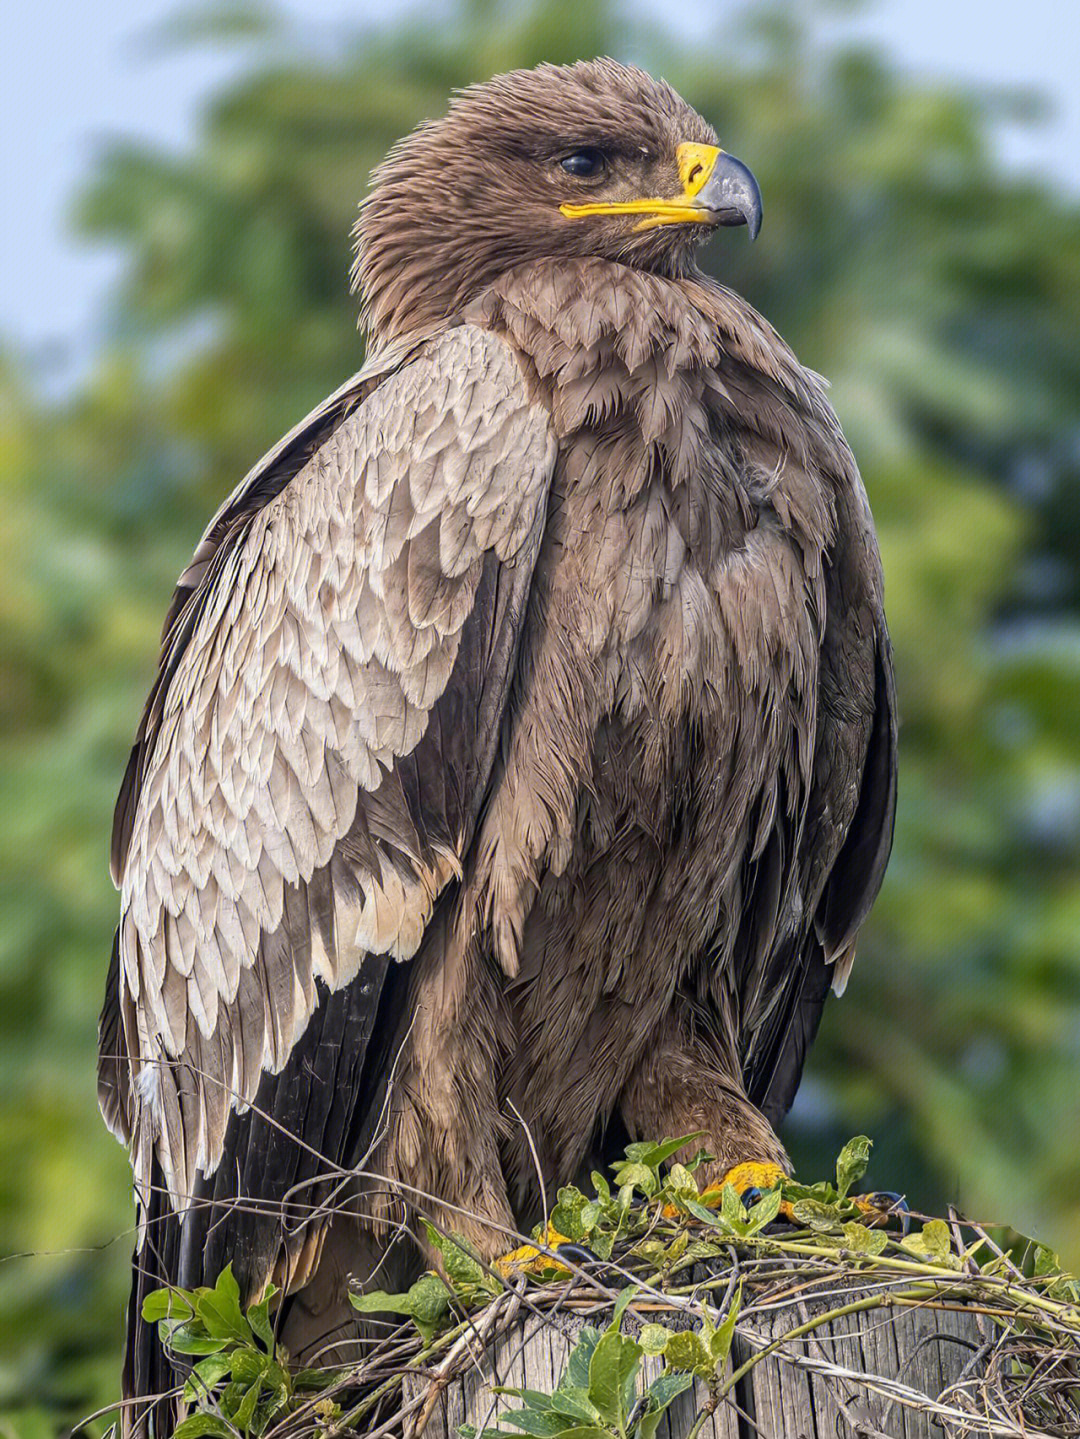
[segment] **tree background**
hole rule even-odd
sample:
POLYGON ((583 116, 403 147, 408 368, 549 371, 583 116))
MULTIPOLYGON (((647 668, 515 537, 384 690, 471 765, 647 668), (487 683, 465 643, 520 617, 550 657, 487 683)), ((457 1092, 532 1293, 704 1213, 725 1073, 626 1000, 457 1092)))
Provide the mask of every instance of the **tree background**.
POLYGON ((200 11, 174 27, 169 43, 200 45, 242 29, 251 63, 207 108, 196 146, 181 155, 116 145, 96 164, 76 202, 81 232, 119 244, 126 258, 108 341, 75 392, 50 399, 18 353, 0 352, 0 1291, 0 1434, 40 1439, 115 1396, 131 1237, 128 1164, 98 1120, 93 1086, 94 1033, 117 902, 106 873, 111 807, 153 664, 166 598, 208 516, 260 453, 362 361, 347 276, 350 227, 371 166, 416 120, 442 112, 450 88, 510 67, 608 52, 664 74, 716 125, 725 145, 752 165, 765 195, 765 229, 752 250, 738 232, 714 241, 705 262, 775 322, 807 364, 824 373, 867 482, 881 536, 902 714, 901 793, 895 854, 843 1004, 831 1004, 785 1136, 802 1172, 820 1174, 851 1132, 876 1137, 872 1183, 905 1190, 920 1209, 946 1203, 1035 1232, 1080 1264, 1080 206, 1002 169, 992 139, 1002 100, 901 76, 880 53, 823 43, 813 15, 758 9, 701 54, 659 27, 630 26, 600 0, 461 0, 448 24, 367 30, 332 55, 307 51, 296 34, 256 11, 200 11))

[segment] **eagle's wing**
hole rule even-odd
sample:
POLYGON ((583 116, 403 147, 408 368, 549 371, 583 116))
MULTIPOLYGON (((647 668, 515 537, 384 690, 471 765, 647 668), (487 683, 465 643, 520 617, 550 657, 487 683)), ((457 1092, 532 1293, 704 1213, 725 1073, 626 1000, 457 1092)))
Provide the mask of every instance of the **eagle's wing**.
POLYGON ((805 821, 803 843, 810 855, 802 874, 806 893, 818 896, 812 924, 796 945, 779 945, 774 963, 776 991, 769 1015, 752 1036, 746 1067, 746 1091, 776 1128, 790 1109, 830 989, 842 995, 854 960, 858 935, 880 889, 891 848, 895 813, 897 721, 890 644, 883 620, 840 653, 822 656, 822 683, 842 685, 852 677, 846 668, 832 669, 832 664, 857 665, 872 697, 869 714, 825 713, 819 726, 817 767, 805 821), (852 815, 851 795, 857 796, 852 815))
MULTIPOLYGON (((333 998, 375 957, 411 958, 439 893, 460 868, 491 768, 556 455, 548 412, 530 399, 512 351, 489 332, 461 325, 363 373, 285 440, 218 513, 177 591, 155 684, 118 807, 114 860, 123 901, 101 1032, 100 1090, 106 1119, 130 1147, 144 1204, 158 1170, 177 1209, 222 1158, 231 1116, 254 1102, 263 1075, 283 1070, 308 1027, 323 985, 333 998)), ((352 1048, 367 1041, 380 985, 374 982, 354 1030, 352 1048)))
POLYGON ((835 498, 834 533, 825 557, 819 594, 822 628, 818 660, 812 773, 804 801, 785 817, 779 814, 768 846, 750 862, 744 879, 746 952, 769 956, 746 976, 744 1076, 748 1094, 775 1127, 789 1110, 830 987, 841 994, 853 964, 858 933, 881 887, 892 844, 897 788, 897 718, 891 649, 884 615, 880 559, 869 503, 852 454, 825 399, 811 377, 803 393, 804 410, 814 420, 816 443, 813 461, 832 476, 835 498), (795 917, 786 925, 777 922, 793 905, 795 917))

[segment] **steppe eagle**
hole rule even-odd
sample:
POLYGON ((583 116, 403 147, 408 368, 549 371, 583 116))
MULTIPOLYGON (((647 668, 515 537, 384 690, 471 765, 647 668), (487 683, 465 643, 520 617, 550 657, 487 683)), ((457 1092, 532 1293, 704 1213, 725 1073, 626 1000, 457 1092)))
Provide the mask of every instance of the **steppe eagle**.
POLYGON ((166 620, 160 662, 117 804, 112 860, 122 903, 101 1023, 100 1097, 107 1123, 131 1149, 141 1224, 129 1321, 126 1394, 146 1397, 175 1382, 140 1299, 157 1285, 209 1283, 230 1260, 246 1297, 273 1281, 284 1291, 281 1338, 295 1356, 349 1330, 346 1287, 374 1265, 402 1203, 435 1195, 481 1254, 494 1257, 538 1208, 537 1162, 550 1189, 618 1138, 704 1132, 715 1178, 743 1159, 787 1165, 775 1127, 790 1105, 829 985, 841 989, 889 854, 895 796, 895 709, 878 552, 866 494, 822 384, 748 304, 695 267, 694 249, 720 225, 760 226, 761 199, 751 171, 719 148, 712 128, 666 84, 609 59, 507 74, 469 89, 389 152, 359 213, 355 273, 369 346, 364 366, 262 459, 218 511, 178 583, 166 620))

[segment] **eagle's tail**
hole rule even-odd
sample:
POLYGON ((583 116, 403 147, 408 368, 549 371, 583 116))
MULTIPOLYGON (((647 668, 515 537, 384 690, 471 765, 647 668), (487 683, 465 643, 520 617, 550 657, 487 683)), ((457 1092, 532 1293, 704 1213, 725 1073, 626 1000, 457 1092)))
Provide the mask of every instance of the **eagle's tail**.
POLYGON ((155 1160, 149 1199, 145 1215, 144 1239, 133 1255, 131 1292, 128 1307, 122 1385, 124 1403, 120 1427, 121 1439, 168 1439, 182 1415, 178 1386, 182 1381, 160 1343, 157 1324, 142 1319, 143 1304, 149 1293, 175 1282, 180 1242, 180 1221, 167 1199, 162 1175, 155 1160))

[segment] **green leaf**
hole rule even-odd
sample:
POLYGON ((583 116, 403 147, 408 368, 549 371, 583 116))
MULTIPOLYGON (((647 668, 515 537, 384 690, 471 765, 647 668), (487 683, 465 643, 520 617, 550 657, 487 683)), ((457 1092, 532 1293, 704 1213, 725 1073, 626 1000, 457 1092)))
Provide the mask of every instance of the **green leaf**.
POLYGON ((709 1351, 714 1363, 714 1368, 719 1366, 727 1359, 732 1343, 741 1302, 742 1293, 740 1285, 733 1297, 729 1310, 723 1321, 709 1338, 709 1351))
POLYGON ((707 1240, 696 1240, 687 1246, 681 1257, 681 1267, 691 1263, 710 1260, 716 1258, 724 1252, 723 1248, 718 1244, 707 1240))
POLYGON ((573 1419, 591 1424, 599 1422, 600 1416, 596 1408, 590 1400, 586 1390, 561 1382, 551 1396, 552 1409, 573 1419))
POLYGON ((713 1161, 715 1157, 709 1151, 704 1148, 699 1148, 691 1159, 688 1160, 685 1167, 692 1173, 696 1172, 702 1165, 713 1161))
POLYGON ((919 1233, 904 1236, 901 1241, 901 1245, 911 1252, 945 1268, 956 1270, 962 1268, 961 1261, 953 1254, 949 1228, 944 1221, 936 1219, 927 1222, 919 1233))
POLYGON ((695 1199, 699 1196, 699 1189, 692 1173, 683 1164, 675 1163, 671 1167, 666 1178, 666 1185, 670 1192, 680 1199, 684 1197, 695 1199))
POLYGON ((552 1436, 560 1434, 568 1427, 567 1416, 548 1410, 530 1409, 503 1412, 499 1417, 501 1421, 511 1425, 525 1433, 540 1439, 548 1439, 552 1436))
POLYGON ((271 1359, 266 1364, 262 1379, 264 1387, 274 1391, 288 1396, 292 1387, 292 1378, 289 1372, 279 1363, 271 1359))
POLYGON ((446 1235, 439 1232, 428 1221, 424 1221, 424 1227, 431 1245, 440 1253, 448 1276, 453 1284, 468 1287, 484 1286, 488 1283, 489 1277, 481 1264, 469 1250, 465 1238, 457 1233, 446 1235))
POLYGON ((144 1320, 150 1324, 165 1319, 184 1321, 189 1320, 194 1316, 193 1295, 186 1290, 161 1288, 153 1291, 144 1299, 141 1313, 144 1320))
POLYGON ((552 1409, 552 1398, 550 1394, 544 1392, 521 1387, 499 1386, 492 1385, 490 1390, 494 1394, 515 1397, 522 1400, 530 1407, 544 1411, 552 1409))
POLYGON ((640 1362, 641 1350, 638 1344, 627 1336, 609 1329, 601 1338, 594 1351, 589 1367, 588 1398, 604 1420, 623 1432, 628 1414, 625 1398, 627 1380, 636 1375, 640 1362))
POLYGON ((651 1382, 646 1392, 646 1408, 637 1426, 637 1439, 653 1439, 661 1419, 672 1402, 694 1384, 693 1373, 678 1373, 667 1371, 651 1382))
POLYGON ((269 1304, 277 1292, 277 1287, 271 1284, 267 1288, 261 1301, 248 1307, 247 1313, 247 1321, 252 1331, 266 1346, 268 1350, 273 1350, 275 1342, 273 1328, 269 1318, 269 1304))
POLYGON ((714 1228, 724 1227, 723 1222, 715 1213, 702 1203, 689 1199, 682 1201, 687 1212, 704 1224, 714 1228))
POLYGON ((589 1366, 594 1351, 601 1337, 600 1331, 591 1326, 584 1326, 579 1333, 577 1342, 569 1357, 566 1368, 556 1391, 564 1387, 587 1391, 589 1380, 589 1366))
POLYGON ((839 1197, 833 1184, 827 1181, 821 1181, 812 1185, 799 1184, 789 1179, 784 1182, 783 1188, 785 1196, 792 1201, 809 1199, 819 1203, 835 1205, 839 1197))
POLYGON ((561 1439, 610 1439, 608 1432, 597 1424, 590 1424, 581 1426, 576 1426, 560 1431, 561 1439))
POLYGON ((184 1386, 182 1398, 187 1403, 197 1403, 207 1398, 216 1386, 231 1372, 232 1357, 218 1353, 204 1358, 195 1365, 184 1386))
POLYGON ((627 1163, 644 1163, 647 1157, 656 1146, 650 1141, 628 1143, 624 1151, 625 1158, 612 1164, 612 1169, 617 1170, 627 1163))
POLYGON ((620 1327, 622 1318, 626 1310, 638 1292, 639 1286, 631 1284, 626 1286, 620 1291, 615 1304, 611 1321, 608 1332, 617 1331, 620 1327))
POLYGON ((228 1419, 232 1419, 246 1391, 246 1386, 234 1380, 227 1385, 218 1397, 218 1406, 222 1414, 228 1419))
POLYGON ((690 1236, 688 1231, 684 1230, 676 1236, 668 1248, 667 1259, 669 1263, 675 1262, 683 1256, 689 1244, 690 1236))
POLYGON ((610 1201, 611 1193, 610 1185, 605 1177, 597 1171, 592 1171, 590 1178, 597 1196, 602 1203, 606 1204, 610 1201))
POLYGON ((860 1135, 853 1138, 844 1146, 837 1160, 836 1169, 838 1195, 842 1198, 846 1197, 852 1185, 862 1178, 868 1166, 872 1141, 865 1136, 860 1135))
POLYGON ((950 1231, 948 1225, 942 1219, 934 1219, 929 1221, 923 1226, 922 1235, 926 1243, 928 1252, 942 1258, 952 1255, 952 1244, 950 1231))
POLYGON ((755 1234, 759 1232, 775 1220, 779 1212, 782 1201, 782 1194, 779 1187, 766 1193, 747 1213, 747 1234, 755 1234))
POLYGON ((663 1354, 672 1331, 662 1325, 653 1323, 644 1325, 638 1337, 638 1342, 643 1352, 653 1356, 663 1354))
POLYGON ((336 1371, 306 1368, 293 1372, 291 1378, 294 1389, 315 1390, 325 1388, 338 1380, 339 1376, 336 1371))
POLYGON ((610 1230, 606 1232, 599 1230, 589 1235, 589 1246, 599 1259, 606 1260, 611 1257, 616 1239, 616 1233, 610 1230))
POLYGON ((587 1201, 581 1210, 580 1219, 582 1230, 582 1238, 588 1238, 603 1216, 603 1209, 601 1204, 595 1201, 587 1201))
POLYGON ((875 1256, 881 1254, 888 1244, 888 1236, 884 1230, 870 1228, 858 1222, 848 1221, 842 1225, 845 1237, 844 1247, 854 1253, 875 1256))
POLYGON ((228 1340, 208 1337, 194 1320, 191 1324, 181 1324, 169 1329, 167 1335, 163 1337, 163 1342, 167 1348, 179 1354, 192 1355, 208 1355, 217 1353, 227 1347, 228 1340))
POLYGON ((389 1294, 380 1290, 358 1295, 350 1292, 349 1297, 352 1306, 360 1313, 398 1313, 410 1317, 424 1338, 430 1339, 448 1315, 453 1294, 440 1277, 429 1272, 416 1281, 406 1293, 389 1294))
POLYGON ((462 1236, 453 1234, 443 1250, 443 1262, 448 1276, 453 1283, 464 1286, 484 1287, 492 1282, 484 1268, 474 1255, 470 1253, 462 1236))
MULTIPOLYGON (((252 1427, 253 1434, 258 1435, 264 1434, 274 1418, 288 1408, 291 1396, 287 1392, 281 1391, 265 1397, 258 1407, 252 1427)), ((340 1405, 333 1408, 340 1414, 340 1405)))
POLYGON ((842 1212, 839 1206, 812 1199, 798 1199, 792 1205, 792 1216, 798 1224, 819 1231, 825 1231, 833 1229, 841 1222, 842 1212))
POLYGON ((353 1308, 362 1313, 379 1313, 383 1312, 411 1316, 413 1312, 413 1302, 410 1293, 389 1293, 378 1289, 358 1294, 350 1291, 348 1297, 353 1308))
POLYGON ((558 1232, 577 1242, 584 1238, 585 1230, 582 1216, 587 1203, 586 1197, 575 1186, 566 1186, 558 1190, 558 1201, 550 1216, 550 1222, 558 1232))
POLYGON ((674 1399, 693 1385, 694 1377, 693 1373, 678 1373, 667 1371, 652 1381, 647 1390, 647 1396, 651 1407, 655 1407, 660 1414, 668 1407, 674 1399))
POLYGON ((660 1143, 648 1146, 645 1154, 641 1155, 641 1162, 653 1167, 658 1166, 687 1144, 704 1136, 704 1131, 698 1131, 676 1138, 667 1138, 660 1143))
POLYGON ((191 1415, 179 1423, 173 1431, 172 1439, 203 1439, 203 1436, 213 1436, 213 1439, 236 1439, 237 1430, 218 1416, 198 1412, 191 1415))
POLYGON ((241 1432, 246 1434, 250 1428, 261 1390, 261 1382, 256 1380, 247 1390, 233 1417, 234 1424, 241 1432))
POLYGON ((665 1349, 665 1360, 671 1369, 699 1375, 704 1378, 711 1378, 715 1369, 715 1362, 706 1343, 699 1332, 692 1331, 681 1331, 672 1334, 665 1349))
POLYGON ((194 1292, 193 1299, 196 1315, 203 1322, 209 1335, 214 1338, 232 1338, 246 1343, 250 1338, 251 1332, 240 1307, 240 1290, 229 1263, 221 1272, 213 1288, 203 1288, 194 1292))
POLYGON ((249 1384, 262 1378, 270 1361, 268 1356, 251 1348, 242 1348, 234 1351, 232 1366, 233 1377, 238 1383, 249 1384))
POLYGON ((665 1265, 667 1254, 667 1246, 662 1239, 654 1238, 640 1240, 634 1249, 634 1254, 644 1259, 652 1266, 657 1269, 661 1269, 665 1265))
POLYGON ((451 1292, 439 1276, 430 1273, 423 1276, 413 1284, 408 1292, 412 1305, 412 1319, 425 1338, 430 1339, 445 1320, 449 1312, 452 1296, 451 1292))
POLYGON ((626 1163, 618 1170, 615 1176, 615 1181, 622 1191, 631 1186, 642 1190, 645 1195, 649 1197, 653 1196, 659 1189, 659 1182, 655 1173, 652 1169, 643 1163, 626 1163))
POLYGON ((1061 1266, 1059 1255, 1041 1243, 1036 1243, 1034 1253, 1033 1272, 1035 1277, 1042 1277, 1060 1272, 1061 1266))
POLYGON ((726 1183, 722 1189, 720 1215, 724 1222, 734 1233, 739 1234, 744 1233, 746 1218, 745 1210, 741 1199, 734 1188, 730 1183, 726 1183))

